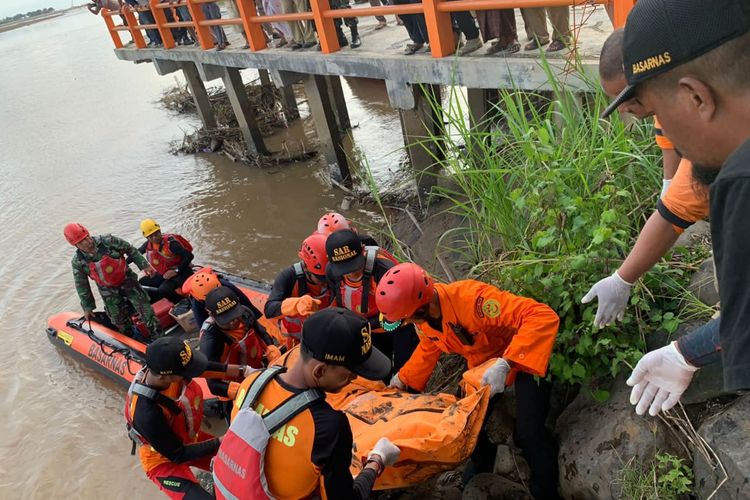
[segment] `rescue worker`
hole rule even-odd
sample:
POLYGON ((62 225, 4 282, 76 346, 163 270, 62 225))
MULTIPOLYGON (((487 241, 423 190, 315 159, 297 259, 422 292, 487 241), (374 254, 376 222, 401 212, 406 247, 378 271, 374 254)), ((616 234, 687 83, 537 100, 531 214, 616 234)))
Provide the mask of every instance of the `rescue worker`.
POLYGON ((164 494, 171 498, 188 500, 213 499, 212 495, 203 490, 190 468, 191 466, 210 471, 210 463, 222 440, 200 430, 203 414, 203 396, 201 387, 192 379, 199 376, 205 377, 228 376, 243 378, 249 371, 248 367, 208 362, 205 355, 190 348, 187 342, 176 337, 163 337, 149 344, 146 350, 146 366, 136 374, 126 396, 125 415, 130 437, 135 444, 140 444, 139 455, 142 467, 149 479, 155 483, 164 494))
MULTIPOLYGON (((208 293, 205 303, 210 316, 201 326, 200 341, 200 350, 209 361, 245 365, 255 368, 263 368, 265 357, 269 362, 281 355, 272 338, 257 320, 253 311, 241 304, 236 293, 228 288, 221 286, 208 293)), ((208 380, 207 385, 213 394, 223 398, 234 399, 238 387, 237 380, 229 378, 208 380)))
MULTIPOLYGON (((283 439, 270 438, 266 450, 263 470, 269 493, 278 500, 288 500, 304 498, 361 499, 369 497, 376 478, 384 469, 398 460, 400 450, 386 438, 381 438, 367 456, 361 473, 353 480, 350 470, 353 446, 353 438, 349 421, 343 412, 335 410, 325 401, 324 393, 338 393, 358 375, 372 381, 386 377, 390 370, 390 361, 372 345, 370 327, 365 319, 347 310, 331 307, 315 313, 304 322, 299 358, 287 371, 283 368, 265 384, 248 404, 252 404, 255 411, 263 415, 271 412, 293 396, 311 389, 317 389, 318 394, 307 408, 286 421, 283 439)), ((214 467, 215 482, 217 491, 236 491, 240 477, 229 474, 217 476, 218 463, 227 457, 237 463, 246 457, 231 457, 231 449, 217 455, 214 467)), ((254 383, 263 372, 255 372, 244 380, 233 409, 234 420, 248 393, 256 391, 254 383)))
POLYGON ((144 254, 149 263, 157 271, 157 275, 140 278, 141 285, 158 289, 150 294, 153 303, 165 297, 175 305, 182 299, 182 295, 178 292, 187 278, 193 274, 191 265, 193 260, 192 245, 183 237, 177 234, 163 234, 159 225, 152 219, 146 219, 141 222, 140 226, 143 236, 148 239, 139 249, 140 253, 144 254))
POLYGON ((378 247, 363 246, 357 233, 350 229, 343 229, 331 233, 326 240, 326 251, 328 258, 326 273, 328 282, 334 296, 334 302, 337 306, 346 308, 369 320, 373 330, 373 343, 382 352, 393 361, 395 372, 408 360, 419 341, 412 325, 400 326, 393 331, 387 331, 381 326, 380 313, 374 296, 376 287, 386 272, 396 264, 378 247))
POLYGON ((318 233, 314 233, 303 241, 298 255, 300 260, 291 266, 284 269, 276 277, 264 308, 264 315, 269 319, 280 317, 281 328, 282 332, 287 338, 287 349, 299 343, 301 337, 302 325, 306 317, 321 309, 330 305, 332 297, 326 281, 325 269, 328 261, 325 248, 326 236, 318 233))
MULTIPOLYGON (((466 359, 470 369, 493 359, 497 360, 484 373, 481 385, 489 385, 491 398, 488 408, 490 414, 507 386, 513 384, 515 388, 517 411, 513 435, 514 443, 520 447, 531 470, 530 491, 538 500, 559 498, 557 490, 558 481, 557 444, 545 424, 550 405, 551 383, 542 379, 546 374, 559 324, 559 317, 550 307, 528 298, 519 297, 479 281, 467 280, 444 284, 435 283, 421 267, 412 263, 404 263, 393 267, 384 275, 377 288, 377 302, 386 322, 415 322, 420 333, 420 343, 412 356, 391 380, 391 386, 423 391, 442 352, 459 354, 466 359)), ((496 450, 483 429, 464 473, 464 485, 475 473, 492 472, 496 450)))
POLYGON ((208 293, 214 289, 223 286, 233 291, 239 299, 241 305, 251 310, 258 320, 263 314, 253 305, 250 299, 232 282, 228 279, 214 272, 211 267, 206 267, 199 270, 183 283, 182 294, 189 297, 194 318, 199 328, 202 326, 209 316, 205 306, 205 300, 208 293))
MULTIPOLYGON (((595 298, 599 301, 593 325, 600 328, 622 320, 635 282, 653 267, 672 247, 681 233, 696 222, 707 217, 709 209, 709 191, 696 184, 692 179, 693 166, 690 161, 681 157, 668 137, 664 135, 655 117, 656 142, 662 151, 664 178, 663 188, 654 212, 643 227, 631 251, 621 265, 613 274, 598 281, 582 299, 582 303, 589 303, 595 298)), ((605 93, 614 99, 626 86, 622 57, 624 30, 619 28, 610 35, 603 46, 600 58, 600 80, 605 93)), ((630 99, 621 103, 618 109, 641 118, 646 116, 643 108, 637 100, 630 99)))
POLYGON ((746 71, 750 64, 750 3, 745 0, 715 0, 711 2, 665 0, 659 1, 641 0, 630 11, 624 34, 623 57, 627 86, 602 114, 604 118, 628 100, 637 99, 646 116, 657 115, 665 131, 678 150, 693 162, 693 177, 696 182, 710 187, 711 242, 714 253, 722 310, 719 328, 700 328, 661 348, 648 353, 639 361, 627 383, 632 386, 631 400, 639 415, 647 411, 653 416, 677 404, 698 368, 722 359, 725 391, 735 391, 750 388, 750 335, 746 326, 750 321, 750 299, 747 284, 750 279, 746 263, 750 245, 750 185, 748 173, 750 169, 750 89, 746 71))
POLYGON ((341 214, 334 212, 328 212, 319 219, 317 227, 317 233, 322 234, 327 236, 336 231, 342 229, 350 229, 359 235, 362 244, 368 246, 379 246, 376 240, 370 236, 359 234, 358 230, 341 214))
POLYGON ((76 222, 65 225, 64 234, 68 242, 77 248, 71 263, 74 281, 85 319, 91 321, 96 304, 88 279, 92 279, 96 283, 104 304, 105 312, 119 332, 129 336, 134 336, 133 323, 131 317, 131 310, 138 314, 148 330, 151 340, 163 335, 163 331, 150 304, 148 296, 138 283, 137 276, 128 266, 126 259, 131 257, 136 265, 148 275, 152 275, 156 272, 133 246, 126 241, 111 235, 92 236, 85 227, 76 222))

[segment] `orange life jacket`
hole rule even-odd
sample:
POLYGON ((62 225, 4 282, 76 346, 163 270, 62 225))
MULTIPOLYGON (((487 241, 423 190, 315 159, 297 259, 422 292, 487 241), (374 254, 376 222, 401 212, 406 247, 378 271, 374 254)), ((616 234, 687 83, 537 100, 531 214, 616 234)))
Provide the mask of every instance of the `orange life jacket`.
MULTIPOLYGON (((308 294, 314 298, 321 301, 319 308, 320 310, 329 306, 332 299, 331 294, 327 286, 314 285, 307 281, 301 262, 298 262, 293 265, 296 277, 296 281, 290 297, 299 297, 308 294)), ((302 340, 300 335, 305 318, 300 317, 282 316, 281 323, 286 333, 297 340, 302 340)))
POLYGON ((397 263, 390 253, 386 253, 378 247, 370 246, 365 246, 365 264, 362 281, 356 284, 347 283, 346 279, 342 279, 339 284, 336 294, 336 302, 339 307, 343 307, 367 318, 373 318, 379 314, 374 295, 377 285, 373 275, 375 264, 378 259, 391 261, 397 263))
POLYGON ((203 393, 198 383, 194 381, 173 383, 166 389, 161 392, 143 384, 147 368, 143 368, 135 376, 126 396, 125 415, 130 437, 142 444, 139 451, 139 455, 143 469, 147 472, 162 464, 171 462, 170 460, 151 447, 145 439, 133 426, 137 401, 140 396, 151 399, 161 407, 165 418, 171 429, 181 440, 185 444, 192 444, 198 441, 198 435, 203 417, 203 393))
POLYGON ((201 336, 209 328, 217 329, 232 339, 233 343, 225 345, 221 358, 221 363, 231 364, 248 365, 254 368, 263 368, 263 357, 267 349, 265 342, 259 336, 254 327, 248 325, 248 313, 242 315, 242 322, 238 328, 231 330, 222 329, 216 324, 212 318, 207 319, 201 331, 201 336))
POLYGON ((175 234, 164 234, 160 243, 155 245, 148 241, 145 254, 146 258, 151 265, 161 276, 167 271, 176 267, 183 261, 182 257, 175 255, 169 247, 170 240, 175 240, 188 251, 192 251, 192 246, 186 239, 179 235, 175 234))
POLYGON ((125 258, 121 257, 116 259, 109 256, 110 255, 104 255, 101 260, 89 263, 89 277, 93 280, 100 286, 110 288, 114 288, 120 286, 125 280, 128 267, 125 258))
MULTIPOLYGON (((306 409, 293 417, 272 434, 265 452, 265 466, 263 471, 266 477, 269 491, 278 500, 288 500, 310 498, 320 493, 321 471, 311 460, 315 434, 315 423, 310 410, 306 409)), ((274 410, 292 397, 294 393, 287 391, 277 380, 271 379, 257 397, 254 410, 261 415, 265 415, 274 410)), ((239 388, 232 410, 231 420, 235 419, 253 383, 263 371, 258 371, 245 378, 239 388)))

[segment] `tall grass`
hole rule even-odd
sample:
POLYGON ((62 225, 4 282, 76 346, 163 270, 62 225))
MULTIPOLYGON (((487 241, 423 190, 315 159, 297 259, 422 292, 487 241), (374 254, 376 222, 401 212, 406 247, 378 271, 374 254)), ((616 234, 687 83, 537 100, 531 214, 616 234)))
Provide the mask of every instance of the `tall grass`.
MULTIPOLYGON (((687 276, 686 270, 699 256, 683 252, 686 262, 671 266, 659 265, 635 287, 626 321, 598 332, 591 326, 597 303, 584 306, 579 301, 593 283, 614 271, 628 253, 642 225, 653 210, 661 184, 660 154, 655 145, 650 120, 626 127, 620 119, 602 120, 598 117, 608 101, 596 82, 587 81, 587 92, 575 94, 567 90, 549 66, 544 63, 552 91, 522 92, 511 89, 499 90, 498 103, 482 127, 470 127, 467 122, 468 104, 464 93, 452 86, 446 103, 432 102, 433 107, 441 108, 445 123, 444 130, 422 142, 428 151, 439 151, 433 156, 442 166, 441 178, 432 195, 449 203, 449 211, 464 218, 466 225, 443 234, 453 240, 460 234, 462 258, 471 266, 473 276, 550 305, 562 317, 557 346, 550 363, 552 376, 569 383, 586 383, 617 374, 624 362, 633 364, 645 349, 645 335, 660 329, 671 333, 677 328, 680 299, 687 276)), ((595 392, 597 396, 606 397, 605 392, 595 392)))

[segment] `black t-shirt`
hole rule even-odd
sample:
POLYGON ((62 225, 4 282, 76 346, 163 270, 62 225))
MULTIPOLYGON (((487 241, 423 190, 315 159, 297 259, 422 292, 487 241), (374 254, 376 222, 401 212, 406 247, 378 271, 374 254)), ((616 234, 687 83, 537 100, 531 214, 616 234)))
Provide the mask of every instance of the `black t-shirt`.
POLYGON ((712 243, 718 278, 722 313, 721 317, 720 334, 724 371, 725 390, 736 390, 750 388, 750 309, 750 140, 748 140, 729 157, 712 185, 710 195, 710 208, 712 243))

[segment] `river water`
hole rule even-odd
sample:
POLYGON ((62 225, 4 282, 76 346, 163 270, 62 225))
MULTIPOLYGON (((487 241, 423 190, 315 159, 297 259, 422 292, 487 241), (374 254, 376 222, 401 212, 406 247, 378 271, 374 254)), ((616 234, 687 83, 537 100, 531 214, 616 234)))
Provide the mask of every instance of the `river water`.
MULTIPOLYGON (((69 267, 73 251, 61 233, 66 222, 80 221, 95 234, 111 233, 140 244, 139 223, 142 218, 155 217, 166 231, 182 233, 193 243, 198 262, 210 262, 223 269, 267 281, 295 259, 299 242, 315 228, 315 223, 324 210, 337 208, 343 196, 326 185, 324 168, 316 161, 264 171, 234 163, 221 156, 175 156, 168 153, 168 144, 198 123, 194 118, 174 116, 154 105, 163 89, 175 83, 172 77, 159 77, 150 63, 137 65, 116 60, 102 20, 82 10, 0 35, 0 275, 4 284, 0 296, 0 331, 3 353, 0 364, 0 498, 162 498, 156 488, 145 477, 125 435, 123 417, 124 389, 66 356, 46 341, 46 317, 61 310, 80 310, 69 267)), ((372 81, 344 82, 356 144, 367 153, 373 170, 386 171, 398 162, 398 154, 383 154, 397 149, 401 142, 397 115, 387 105, 385 87, 372 81)), ((348 212, 349 216, 368 221, 366 212, 348 212)))

